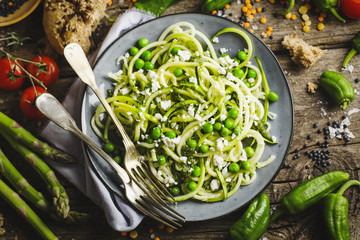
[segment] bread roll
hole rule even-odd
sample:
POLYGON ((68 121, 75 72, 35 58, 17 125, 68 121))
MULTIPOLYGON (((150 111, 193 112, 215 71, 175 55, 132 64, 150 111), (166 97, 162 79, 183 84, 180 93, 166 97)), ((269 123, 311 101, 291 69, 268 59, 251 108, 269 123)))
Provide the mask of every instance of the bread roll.
POLYGON ((90 50, 91 44, 90 38, 92 33, 96 28, 100 20, 105 16, 106 4, 106 0, 45 0, 44 8, 43 21, 44 30, 51 45, 58 53, 63 54, 63 50, 66 45, 72 42, 78 43, 83 49, 86 54, 90 50))

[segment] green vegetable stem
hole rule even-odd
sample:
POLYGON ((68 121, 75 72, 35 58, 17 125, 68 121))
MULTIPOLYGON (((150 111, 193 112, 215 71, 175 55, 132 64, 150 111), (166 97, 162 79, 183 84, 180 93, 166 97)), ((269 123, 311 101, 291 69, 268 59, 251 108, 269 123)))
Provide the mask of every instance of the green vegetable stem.
POLYGON ((338 73, 333 71, 325 71, 321 76, 320 81, 319 79, 319 84, 328 94, 336 105, 342 105, 342 107, 345 111, 347 104, 348 104, 354 100, 355 92, 354 94, 354 89, 351 84, 345 77, 338 73))
POLYGON ((330 11, 336 18, 344 23, 346 22, 336 11, 334 7, 336 7, 338 4, 338 0, 313 0, 313 2, 318 9, 322 12, 325 12, 330 11))
POLYGON ((257 240, 263 235, 266 230, 269 223, 270 217, 270 207, 269 200, 267 195, 263 193, 250 204, 248 208, 239 220, 238 220, 231 226, 229 230, 230 234, 232 240, 257 240))
POLYGON ((148 12, 156 16, 160 16, 168 7, 179 1, 180 0, 138 0, 135 4, 134 6, 138 9, 143 11, 148 12))
POLYGON ((356 180, 350 180, 341 187, 337 193, 331 193, 324 197, 323 202, 323 217, 326 228, 327 233, 330 240, 350 240, 350 237, 348 221, 348 201, 343 195, 344 191, 352 185, 356 185, 360 186, 360 182, 356 180))
POLYGON ((306 181, 302 183, 293 189, 287 194, 282 199, 280 207, 276 210, 271 218, 271 221, 275 220, 276 218, 285 213, 290 215, 294 215, 304 211, 312 206, 321 200, 322 198, 336 189, 349 179, 349 174, 341 171, 333 171, 322 175, 306 181))
POLYGON ((220 9, 224 7, 224 6, 230 2, 232 1, 230 0, 204 0, 201 6, 201 12, 208 13, 214 10, 220 9))
POLYGON ((352 57, 356 55, 356 54, 360 52, 360 32, 358 32, 354 37, 351 42, 352 48, 345 58, 343 62, 343 67, 346 68, 348 63, 352 57))
POLYGON ((295 2, 295 0, 289 0, 288 3, 288 8, 283 12, 274 14, 277 16, 284 16, 290 12, 291 12, 292 8, 293 9, 295 2))

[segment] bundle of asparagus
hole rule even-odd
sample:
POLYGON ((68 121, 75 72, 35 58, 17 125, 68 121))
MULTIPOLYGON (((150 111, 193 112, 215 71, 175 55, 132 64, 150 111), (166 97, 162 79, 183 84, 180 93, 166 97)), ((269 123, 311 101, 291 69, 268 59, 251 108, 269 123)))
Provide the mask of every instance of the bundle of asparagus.
MULTIPOLYGON (((63 186, 61 185, 52 169, 36 153, 54 160, 69 162, 73 161, 72 158, 65 153, 51 147, 38 139, 29 132, 20 126, 17 122, 0 112, 0 133, 10 144, 34 169, 38 173, 45 183, 52 197, 51 203, 25 179, 13 165, 0 148, 0 171, 8 181, 16 190, 18 193, 37 207, 48 214, 55 219, 71 223, 83 222, 89 218, 88 214, 70 211, 69 200, 68 196, 63 186)), ((0 185, 0 196, 10 203, 40 234, 45 239, 57 239, 45 225, 41 220, 20 197, 3 182, 1 180, 0 185)))

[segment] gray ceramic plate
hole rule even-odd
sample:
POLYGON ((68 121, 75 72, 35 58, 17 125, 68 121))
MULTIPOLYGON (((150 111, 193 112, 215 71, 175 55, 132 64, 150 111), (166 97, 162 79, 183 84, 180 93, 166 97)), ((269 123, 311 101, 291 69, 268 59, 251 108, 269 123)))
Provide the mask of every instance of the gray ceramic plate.
MULTIPOLYGON (((262 41, 252 34, 248 33, 254 46, 255 51, 253 55, 256 55, 261 61, 268 81, 272 91, 278 93, 279 97, 278 101, 270 105, 270 111, 277 113, 277 117, 272 123, 271 133, 275 136, 278 144, 272 145, 267 145, 261 161, 265 160, 272 154, 276 155, 276 160, 269 165, 257 171, 257 179, 251 184, 240 189, 232 196, 224 201, 213 203, 207 203, 191 200, 177 203, 175 209, 185 216, 187 221, 198 221, 216 218, 227 214, 236 210, 245 205, 265 189, 268 184, 274 179, 281 167, 287 153, 292 138, 293 126, 293 108, 290 90, 283 72, 275 56, 262 41)), ((119 67, 115 65, 115 61, 120 55, 124 55, 132 46, 136 45, 137 40, 142 37, 147 37, 150 41, 155 41, 167 26, 180 21, 187 21, 191 23, 199 30, 204 33, 210 38, 220 30, 228 27, 241 28, 238 24, 225 19, 213 16, 194 13, 189 14, 179 14, 166 16, 152 20, 141 25, 128 32, 114 42, 104 53, 97 62, 94 69, 98 85, 105 95, 107 88, 112 88, 112 82, 106 78, 108 72, 116 72, 119 67)), ((93 92, 87 87, 84 95, 82 109, 82 131, 100 146, 101 143, 92 130, 89 124, 92 116, 99 102, 93 92)), ((88 154, 93 165, 100 177, 110 189, 120 196, 122 195, 119 181, 110 167, 99 157, 88 148, 88 154)), ((240 36, 230 33, 219 36, 219 43, 213 45, 218 49, 223 47, 232 50, 228 52, 230 56, 234 57, 240 49, 246 48, 246 43, 240 36)), ((256 62, 252 59, 253 65, 256 62)))

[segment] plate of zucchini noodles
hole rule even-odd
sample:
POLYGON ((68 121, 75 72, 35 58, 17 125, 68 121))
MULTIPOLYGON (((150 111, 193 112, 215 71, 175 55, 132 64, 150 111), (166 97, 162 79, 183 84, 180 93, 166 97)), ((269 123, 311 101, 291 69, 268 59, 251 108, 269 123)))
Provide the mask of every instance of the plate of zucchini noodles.
MULTIPOLYGON (((268 186, 280 170, 289 148, 293 132, 293 105, 290 90, 285 76, 277 59, 268 47, 254 35, 235 23, 223 18, 195 13, 188 13, 160 17, 138 26, 117 39, 100 57, 94 67, 97 84, 147 163, 152 173, 173 195, 176 201, 173 207, 189 221, 198 221, 216 218, 237 210, 248 203, 268 186)), ((121 140, 113 124, 91 89, 87 88, 83 96, 81 124, 83 132, 112 156, 119 164, 123 164, 124 151, 121 140)), ((109 165, 90 149, 86 149, 90 160, 95 170, 107 186, 119 196, 123 196, 121 185, 114 172, 109 165)))

